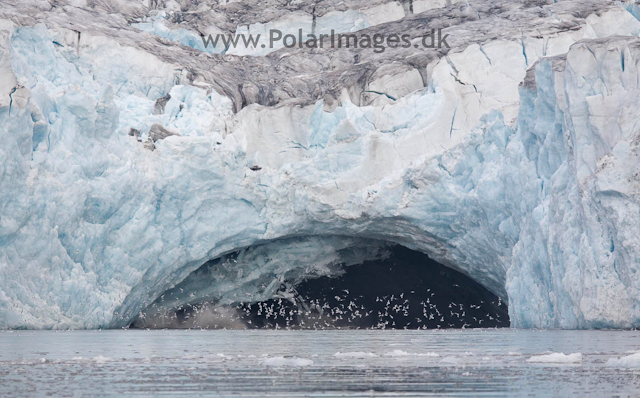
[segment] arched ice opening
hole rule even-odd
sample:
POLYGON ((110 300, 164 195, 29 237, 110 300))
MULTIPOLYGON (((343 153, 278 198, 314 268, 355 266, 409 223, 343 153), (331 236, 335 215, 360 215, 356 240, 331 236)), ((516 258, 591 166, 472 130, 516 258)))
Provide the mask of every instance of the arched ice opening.
POLYGON ((423 253, 388 241, 340 236, 319 237, 304 236, 275 240, 228 253, 202 265, 183 280, 161 294, 146 308, 136 315, 130 326, 136 328, 277 328, 310 329, 372 328, 383 329, 421 329, 487 327, 509 327, 509 320, 506 302, 470 277, 436 262, 423 253))

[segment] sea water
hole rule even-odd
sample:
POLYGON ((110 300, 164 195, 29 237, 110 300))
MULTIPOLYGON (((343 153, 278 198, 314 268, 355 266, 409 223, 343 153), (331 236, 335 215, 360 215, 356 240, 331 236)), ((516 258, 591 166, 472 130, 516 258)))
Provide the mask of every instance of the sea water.
POLYGON ((640 341, 640 331, 561 331, 498 329, 475 329, 471 330, 336 330, 314 331, 259 330, 154 330, 52 331, 0 331, 0 396, 49 396, 64 397, 87 396, 149 397, 154 396, 229 397, 248 396, 297 397, 398 397, 443 396, 471 397, 486 396, 640 396, 640 341))

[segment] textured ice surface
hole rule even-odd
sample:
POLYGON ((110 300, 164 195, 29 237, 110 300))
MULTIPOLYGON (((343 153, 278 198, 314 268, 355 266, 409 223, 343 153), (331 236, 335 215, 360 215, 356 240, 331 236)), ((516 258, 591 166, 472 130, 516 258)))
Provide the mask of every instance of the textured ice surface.
MULTIPOLYGON (((220 27, 207 22, 205 15, 201 21, 198 17, 191 19, 191 24, 185 24, 182 15, 171 9, 158 11, 151 10, 152 16, 141 22, 133 24, 135 27, 163 38, 206 52, 239 55, 262 56, 278 50, 284 47, 283 41, 279 40, 272 45, 269 39, 271 30, 278 30, 282 36, 291 35, 298 37, 300 29, 305 42, 308 34, 313 34, 317 37, 322 34, 355 32, 373 26, 399 20, 409 15, 443 7, 457 3, 461 0, 418 0, 409 5, 394 1, 354 2, 331 5, 331 0, 319 5, 314 2, 304 2, 302 9, 291 9, 281 10, 282 14, 265 22, 240 23, 233 32, 225 31, 225 23, 219 23, 220 27), (211 44, 205 46, 201 35, 215 39, 217 34, 231 34, 253 36, 256 40, 255 44, 250 46, 225 45, 221 42, 215 46, 211 44), (333 7, 319 11, 316 8, 333 7), (310 10, 305 9, 310 6, 314 7, 310 10)), ((244 5, 244 10, 251 10, 251 5, 244 5)))
POLYGON ((166 17, 166 13, 162 11, 152 17, 138 23, 131 25, 141 30, 145 31, 166 39, 177 42, 185 46, 191 47, 198 50, 213 53, 224 53, 227 49, 223 45, 213 46, 214 45, 205 46, 206 41, 203 41, 202 36, 190 30, 182 28, 175 29, 171 29, 165 25, 166 17))
MULTIPOLYGON (((452 49, 448 53, 411 48, 382 54, 336 50, 314 53, 283 49, 265 56, 245 57, 211 54, 182 45, 174 25, 166 41, 132 27, 148 11, 144 6, 78 2, 54 7, 43 1, 7 1, 0 13, 0 311, 1 327, 76 328, 127 326, 138 313, 206 262, 242 249, 275 241, 263 259, 238 268, 228 282, 242 294, 243 287, 256 288, 246 278, 278 280, 295 268, 305 270, 290 260, 294 255, 312 271, 350 251, 361 261, 389 242, 404 244, 468 275, 508 301, 511 321, 516 327, 631 327, 640 324, 639 290, 638 123, 640 24, 622 5, 606 1, 519 2, 471 1, 377 22, 366 16, 373 31, 396 28, 419 32, 427 21, 450 27, 452 49), (164 138, 148 132, 156 125, 172 134, 164 138), (362 241, 381 243, 363 256, 362 241), (308 237, 299 245, 277 244, 301 237, 308 237)), ((281 16, 258 14, 249 1, 243 11, 225 10, 243 26, 276 20, 281 16)), ((195 16, 184 29, 207 28, 214 12, 182 13, 169 1, 173 20, 195 16)), ((230 22, 217 21, 219 30, 232 29, 230 22)), ((399 3, 372 2, 377 7, 396 7, 399 3)), ((357 6, 364 14, 372 7, 357 6)), ((344 23, 336 17, 328 25, 344 23)))

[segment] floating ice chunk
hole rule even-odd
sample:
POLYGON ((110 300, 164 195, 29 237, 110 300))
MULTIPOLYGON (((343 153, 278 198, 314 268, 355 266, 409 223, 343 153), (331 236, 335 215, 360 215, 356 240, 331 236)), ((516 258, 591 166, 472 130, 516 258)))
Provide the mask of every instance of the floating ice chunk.
POLYGON ((358 351, 356 352, 349 352, 341 353, 343 352, 338 352, 334 354, 334 357, 338 358, 347 359, 360 359, 373 358, 378 357, 378 355, 370 352, 366 352, 358 351))
POLYGON ((103 363, 110 362, 113 360, 112 358, 101 355, 99 355, 93 358, 94 362, 99 363, 103 363))
POLYGON ((610 367, 623 368, 640 368, 640 352, 630 355, 618 358, 611 358, 606 362, 606 366, 610 367))
POLYGON ((441 364, 446 365, 458 365, 462 364, 463 360, 460 358, 453 356, 446 356, 448 357, 444 357, 440 362, 441 364))
POLYGON ((563 353, 552 353, 550 354, 535 356, 530 357, 526 362, 535 363, 556 363, 560 364, 567 363, 580 363, 582 360, 582 353, 574 353, 567 355, 563 353))
POLYGON ((288 357, 276 356, 278 357, 273 357, 265 359, 262 363, 264 366, 281 367, 303 367, 312 365, 314 362, 309 359, 294 357, 288 357))
POLYGON ((408 356, 413 355, 405 351, 399 350, 395 350, 388 352, 385 355, 385 356, 396 357, 408 356))
POLYGON ((401 350, 394 350, 384 354, 385 356, 392 357, 416 356, 435 357, 439 357, 439 355, 435 353, 431 352, 425 353, 411 353, 401 350))

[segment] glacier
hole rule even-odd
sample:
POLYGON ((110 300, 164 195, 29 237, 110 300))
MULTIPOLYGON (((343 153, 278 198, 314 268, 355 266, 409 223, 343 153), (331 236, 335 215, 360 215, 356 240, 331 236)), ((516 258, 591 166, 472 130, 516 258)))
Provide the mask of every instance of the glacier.
MULTIPOLYGON (((221 301, 247 294, 265 300, 276 290, 259 288, 264 282, 332 273, 337 263, 356 264, 384 256, 388 244, 401 244, 471 277, 508 302, 511 326, 523 328, 631 328, 640 326, 640 234, 638 161, 640 73, 640 26, 637 3, 606 1, 416 1, 412 2, 356 1, 346 5, 328 1, 286 7, 274 1, 219 5, 172 1, 164 2, 5 0, 0 17, 0 328, 123 328, 164 293, 184 281, 204 297, 215 288, 221 301), (268 26, 301 26, 322 20, 321 29, 374 32, 415 32, 440 24, 450 36, 451 50, 400 49, 377 54, 362 49, 313 51, 298 48, 216 54, 199 47, 200 33, 257 31, 268 26), (224 285, 193 272, 216 258, 226 266, 224 285), (237 252, 243 253, 240 263, 228 261, 237 252)), ((167 305, 177 306, 193 298, 186 294, 167 305)))

